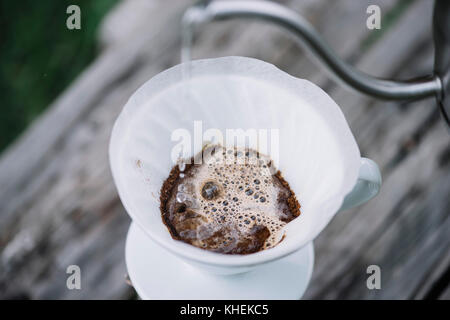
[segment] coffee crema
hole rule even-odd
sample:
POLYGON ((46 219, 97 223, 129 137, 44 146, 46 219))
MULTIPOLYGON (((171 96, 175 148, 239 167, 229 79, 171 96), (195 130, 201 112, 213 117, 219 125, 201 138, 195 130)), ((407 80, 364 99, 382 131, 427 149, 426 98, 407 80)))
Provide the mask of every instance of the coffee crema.
POLYGON ((227 254, 248 254, 273 247, 283 239, 283 227, 288 223, 300 215, 300 205, 288 183, 274 166, 270 158, 251 149, 237 148, 227 149, 221 146, 216 145, 207 147, 192 159, 190 164, 181 163, 173 168, 161 188, 160 207, 163 221, 168 228, 173 238, 207 250, 227 254), (203 155, 201 164, 196 160, 203 155))

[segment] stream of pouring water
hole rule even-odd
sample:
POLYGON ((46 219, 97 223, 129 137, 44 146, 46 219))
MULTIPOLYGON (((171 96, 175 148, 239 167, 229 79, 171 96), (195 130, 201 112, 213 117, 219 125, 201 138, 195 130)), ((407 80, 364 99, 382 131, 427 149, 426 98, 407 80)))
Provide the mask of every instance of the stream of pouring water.
POLYGON ((194 38, 194 34, 198 26, 210 20, 209 14, 204 7, 191 7, 184 15, 181 22, 181 63, 184 63, 185 65, 182 69, 183 75, 183 79, 188 79, 190 76, 190 66, 188 62, 191 61, 192 55, 192 50, 194 38))
POLYGON ((191 52, 193 43, 194 29, 194 25, 190 19, 182 20, 181 27, 181 63, 184 64, 182 68, 182 76, 184 81, 190 78, 190 66, 188 62, 191 60, 191 52))
MULTIPOLYGON (((187 83, 182 90, 182 94, 186 97, 184 98, 190 99, 188 82, 186 82, 190 77, 190 66, 189 61, 191 61, 191 51, 193 43, 194 27, 190 19, 183 19, 181 23, 181 40, 180 61, 182 65, 181 69, 182 75, 182 80, 187 83)), ((177 162, 180 172, 180 177, 183 178, 184 177, 185 163, 186 159, 183 158, 183 153, 180 149, 177 162)))
POLYGON ((183 23, 182 25, 181 36, 181 63, 187 62, 191 60, 191 51, 193 39, 193 28, 191 24, 187 23, 183 23))

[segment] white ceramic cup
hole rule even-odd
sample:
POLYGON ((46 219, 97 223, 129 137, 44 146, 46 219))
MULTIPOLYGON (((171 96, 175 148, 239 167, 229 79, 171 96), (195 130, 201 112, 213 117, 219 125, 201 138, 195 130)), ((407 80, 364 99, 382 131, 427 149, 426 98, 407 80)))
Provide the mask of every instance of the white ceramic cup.
MULTIPOLYGON (((190 62, 186 78, 186 65, 178 65, 156 76, 143 85, 129 100, 115 123, 111 138, 109 153, 112 172, 122 203, 133 220, 152 240, 184 261, 203 270, 218 274, 232 274, 244 272, 284 257, 303 248, 321 232, 337 212, 366 202, 377 194, 381 185, 381 177, 378 167, 373 161, 361 157, 356 142, 340 109, 332 99, 317 86, 308 81, 292 77, 270 64, 254 59, 239 57, 217 58, 190 62), (279 168, 300 202, 302 214, 287 225, 284 240, 273 248, 248 255, 225 255, 204 250, 173 239, 162 221, 159 206, 159 192, 173 165, 171 154, 175 142, 170 139, 174 130, 181 128, 194 132, 193 121, 203 120, 203 129, 216 128, 223 130, 230 128, 262 128, 279 130, 279 168)), ((201 143, 184 156, 189 157, 201 151, 201 143)))

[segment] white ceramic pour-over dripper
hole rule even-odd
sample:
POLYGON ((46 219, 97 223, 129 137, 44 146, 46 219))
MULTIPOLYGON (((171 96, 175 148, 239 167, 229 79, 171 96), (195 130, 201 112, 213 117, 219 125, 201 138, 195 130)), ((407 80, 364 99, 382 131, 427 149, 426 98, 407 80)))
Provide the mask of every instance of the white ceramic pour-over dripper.
MULTIPOLYGON (((155 242, 187 262, 216 273, 229 274, 247 271, 256 266, 281 258, 302 248, 318 235, 342 206, 346 195, 345 208, 365 202, 377 194, 381 183, 380 173, 375 163, 361 157, 355 140, 339 107, 325 92, 311 82, 293 77, 269 64, 255 59, 240 57, 217 58, 189 62, 188 79, 186 75, 186 65, 178 65, 159 74, 143 85, 129 100, 116 122, 112 134, 109 153, 113 176, 121 199, 129 215, 155 242), (278 167, 301 203, 302 215, 287 225, 284 240, 271 249, 247 255, 226 255, 210 252, 173 239, 161 219, 159 193, 163 182, 174 165, 171 153, 177 142, 170 139, 177 128, 189 131, 194 142, 194 121, 202 120, 203 131, 213 127, 225 133, 225 129, 279 129, 278 167)), ((201 150, 201 144, 197 144, 184 156, 189 158, 201 150)))

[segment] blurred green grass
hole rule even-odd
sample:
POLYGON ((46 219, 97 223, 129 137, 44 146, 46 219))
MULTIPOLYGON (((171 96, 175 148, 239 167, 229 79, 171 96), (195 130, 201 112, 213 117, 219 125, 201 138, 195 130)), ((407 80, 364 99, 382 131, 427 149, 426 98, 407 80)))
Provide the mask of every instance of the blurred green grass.
POLYGON ((116 4, 119 0, 23 0, 19 1, 9 0, 0 0, 0 92, 1 96, 0 129, 0 153, 4 150, 74 79, 96 56, 96 40, 99 23, 106 13, 116 4), (79 6, 81 10, 81 30, 69 30, 66 26, 66 20, 68 16, 66 9, 71 3, 79 6))

